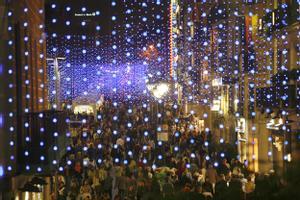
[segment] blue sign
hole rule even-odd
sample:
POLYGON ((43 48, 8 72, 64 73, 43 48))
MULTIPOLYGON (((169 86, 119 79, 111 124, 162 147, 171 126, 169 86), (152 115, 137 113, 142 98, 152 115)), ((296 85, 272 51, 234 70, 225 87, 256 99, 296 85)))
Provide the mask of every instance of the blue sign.
POLYGON ((0 177, 3 177, 4 175, 4 170, 2 165, 0 165, 0 177))
POLYGON ((3 72, 3 66, 4 65, 0 64, 0 76, 3 72))

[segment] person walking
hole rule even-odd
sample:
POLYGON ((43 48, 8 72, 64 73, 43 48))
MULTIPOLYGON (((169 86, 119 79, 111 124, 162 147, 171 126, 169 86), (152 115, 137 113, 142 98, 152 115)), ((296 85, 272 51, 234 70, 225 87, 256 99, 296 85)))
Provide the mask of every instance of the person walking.
POLYGON ((206 172, 206 176, 208 179, 209 183, 211 183, 213 190, 212 192, 215 193, 215 186, 217 181, 218 175, 216 170, 211 163, 210 165, 209 163, 208 168, 206 172))
POLYGON ((125 198, 125 196, 127 188, 127 177, 123 175, 125 174, 123 173, 122 172, 121 177, 120 175, 117 179, 117 186, 119 194, 120 200, 124 200, 125 198))

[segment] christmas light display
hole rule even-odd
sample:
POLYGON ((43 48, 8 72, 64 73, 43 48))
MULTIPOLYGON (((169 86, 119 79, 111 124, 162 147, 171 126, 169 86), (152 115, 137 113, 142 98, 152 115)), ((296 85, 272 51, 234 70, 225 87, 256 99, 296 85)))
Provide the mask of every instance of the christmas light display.
POLYGON ((53 58, 62 57, 66 60, 58 62, 59 80, 55 76, 53 62, 48 63, 53 67, 48 67, 50 78, 49 87, 53 90, 49 92, 53 99, 56 96, 63 101, 70 100, 76 100, 76 98, 83 96, 90 100, 94 100, 102 94, 111 94, 115 93, 120 96, 129 94, 134 97, 137 94, 145 93, 145 77, 150 74, 152 76, 158 76, 153 74, 155 69, 160 69, 159 73, 163 76, 167 73, 168 48, 166 39, 168 30, 164 24, 159 21, 166 21, 165 16, 168 14, 152 12, 152 14, 142 15, 145 10, 152 9, 161 6, 162 2, 145 2, 138 4, 135 2, 122 2, 118 3, 113 1, 112 3, 106 2, 95 8, 91 8, 92 2, 82 6, 81 10, 77 7, 73 9, 69 4, 59 3, 55 6, 50 5, 49 15, 54 17, 48 19, 49 34, 48 41, 48 57, 53 58), (100 26, 96 20, 101 19, 102 7, 106 7, 111 10, 122 10, 125 16, 121 15, 116 11, 111 17, 103 16, 103 18, 109 18, 110 24, 105 27, 100 26), (90 33, 81 35, 67 34, 73 30, 71 25, 78 26, 83 30, 94 30, 90 33), (64 7, 68 14, 69 18, 65 16, 61 17, 57 16, 60 7, 64 7), (68 24, 63 33, 56 33, 57 26, 64 25, 64 21, 68 24), (158 54, 154 56, 147 53, 154 49, 158 54), (60 91, 55 91, 55 84, 61 86, 56 90, 60 91), (87 15, 91 12, 91 16, 87 15), (86 22, 91 18, 90 22, 86 22))
POLYGON ((51 131, 45 125, 45 121, 57 124, 57 118, 48 118, 45 111, 48 107, 48 97, 46 83, 47 85, 46 54, 46 41, 44 29, 45 28, 44 1, 37 2, 28 2, 22 1, 16 6, 15 2, 11 2, 7 3, 8 33, 7 47, 8 51, 7 65, 8 81, 8 106, 5 115, 5 126, 11 138, 9 142, 10 150, 10 161, 6 167, 8 174, 18 173, 21 171, 25 173, 39 173, 43 172, 48 162, 48 149, 50 144, 47 140, 51 131))
MULTIPOLYGON (((293 6, 299 7, 299 3, 269 3, 269 1, 193 1, 177 0, 163 1, 157 0, 91 1, 69 1, 51 0, 46 3, 41 1, 37 10, 32 10, 26 3, 20 7, 23 11, 7 10, 9 39, 7 45, 8 56, 7 85, 9 91, 7 121, 5 126, 10 134, 10 162, 4 167, 9 172, 15 170, 15 155, 22 161, 21 170, 34 173, 41 173, 46 170, 64 171, 69 166, 76 165, 75 160, 64 156, 72 151, 72 132, 80 132, 83 142, 95 131, 97 136, 96 154, 98 165, 106 160, 105 155, 110 154, 114 164, 128 164, 133 160, 154 168, 163 166, 171 156, 186 156, 186 167, 191 168, 196 164, 210 162, 217 168, 223 158, 233 158, 226 144, 235 144, 238 151, 237 158, 241 161, 246 160, 252 170, 259 171, 259 160, 273 161, 273 155, 280 152, 281 158, 287 162, 292 161, 291 138, 295 136, 299 119, 300 81, 299 62, 296 58, 299 54, 299 25, 294 27, 299 18, 295 19, 293 6), (20 26, 13 26, 16 20, 15 13, 22 16, 17 21, 20 26), (78 110, 87 110, 90 114, 77 114, 78 110), (36 24, 33 20, 33 15, 37 15, 40 23, 36 24), (109 142, 101 140, 109 134, 109 142)), ((87 155, 92 145, 87 142, 81 146, 83 155, 87 155)), ((86 167, 90 161, 84 156, 81 164, 86 167)), ((3 123, 3 117, 0 113, 0 129, 3 123)))

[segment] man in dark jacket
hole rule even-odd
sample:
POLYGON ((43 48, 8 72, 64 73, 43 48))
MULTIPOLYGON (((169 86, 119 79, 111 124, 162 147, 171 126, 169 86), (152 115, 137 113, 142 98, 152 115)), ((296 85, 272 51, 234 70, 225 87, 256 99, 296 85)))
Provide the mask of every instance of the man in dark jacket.
POLYGON ((216 183, 215 190, 215 198, 218 200, 222 200, 224 199, 224 195, 227 191, 228 189, 227 182, 225 178, 225 175, 224 174, 220 174, 220 178, 222 178, 216 183))

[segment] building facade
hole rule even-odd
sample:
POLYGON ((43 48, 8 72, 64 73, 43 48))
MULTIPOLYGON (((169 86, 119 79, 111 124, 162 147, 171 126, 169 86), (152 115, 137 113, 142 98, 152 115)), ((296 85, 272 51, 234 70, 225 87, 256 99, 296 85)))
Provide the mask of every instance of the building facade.
MULTIPOLYGON (((44 30, 44 1, 0 1, 1 30, 0 39, 1 48, 6 50, 1 52, 0 72, 1 80, 0 92, 1 96, 0 119, 1 147, 6 150, 0 153, 0 168, 4 170, 2 174, 5 188, 1 188, 2 199, 9 199, 18 193, 18 189, 22 187, 26 181, 30 180, 34 174, 39 172, 39 166, 35 166, 29 158, 41 161, 42 156, 40 152, 33 148, 33 143, 36 139, 38 135, 42 135, 42 129, 37 133, 33 131, 32 125, 34 118, 33 116, 39 114, 48 109, 48 100, 46 64, 46 36, 44 30)), ((22 199, 24 197, 18 196, 22 199)))
POLYGON ((173 0, 173 58, 177 71, 178 84, 182 86, 183 102, 186 101, 186 111, 197 110, 198 114, 205 122, 205 130, 211 131, 216 142, 225 142, 235 144, 238 151, 240 161, 246 162, 253 171, 267 172, 272 169, 281 172, 293 160, 298 160, 299 148, 299 90, 299 5, 296 1, 207 1, 203 2, 185 1, 177 1, 173 0))

